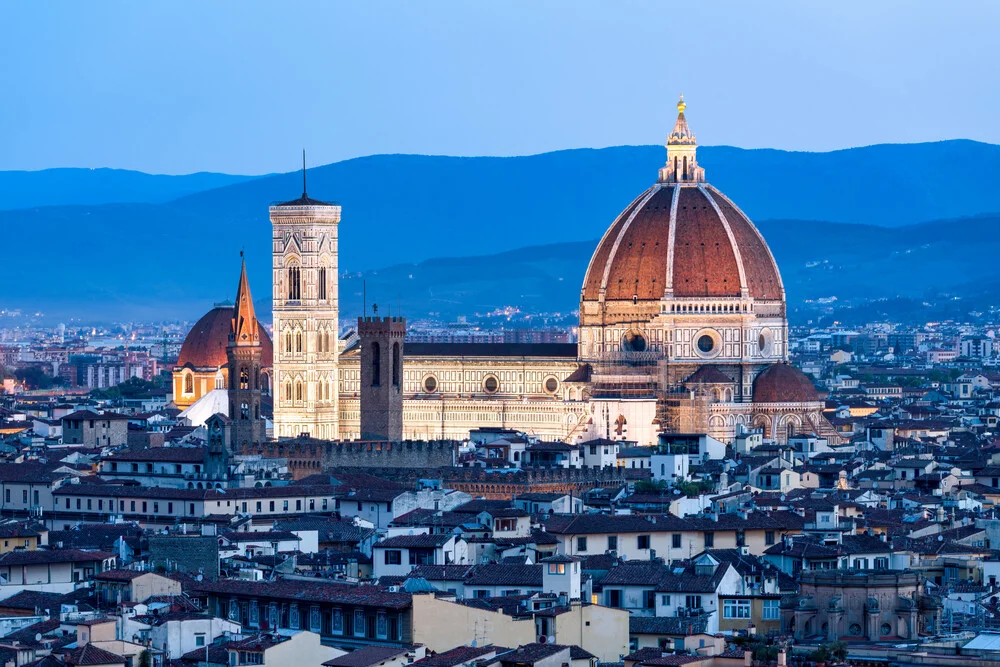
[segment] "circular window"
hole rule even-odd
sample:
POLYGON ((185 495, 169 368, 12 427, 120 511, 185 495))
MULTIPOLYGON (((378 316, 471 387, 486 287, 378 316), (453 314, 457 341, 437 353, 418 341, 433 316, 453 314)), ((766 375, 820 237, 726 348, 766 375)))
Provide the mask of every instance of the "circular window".
POLYGON ((891 633, 891 626, 887 623, 882 623, 880 629, 881 635, 886 636, 891 633))
POLYGON ((706 328, 695 333, 691 339, 694 354, 699 357, 705 359, 716 358, 722 351, 721 337, 718 331, 710 328, 706 328))
POLYGON ((862 632, 861 624, 856 623, 852 623, 849 627, 849 635, 856 637, 861 636, 862 632))
POLYGON ((770 354, 772 345, 773 335, 769 329, 764 329, 759 333, 758 344, 760 354, 765 355, 770 354))
POLYGON ((622 351, 629 352, 644 352, 647 348, 647 343, 645 338, 640 332, 634 331, 629 331, 624 334, 622 338, 621 345, 622 351))
POLYGON ((556 392, 559 387, 559 383, 556 377, 550 376, 545 379, 543 384, 544 390, 548 393, 552 394, 556 392))
POLYGON ((424 390, 428 393, 432 393, 436 391, 438 384, 437 379, 433 375, 429 375, 423 379, 423 386, 424 390))
POLYGON ((497 376, 490 375, 485 378, 483 385, 484 390, 488 393, 496 393, 499 387, 499 382, 497 376))

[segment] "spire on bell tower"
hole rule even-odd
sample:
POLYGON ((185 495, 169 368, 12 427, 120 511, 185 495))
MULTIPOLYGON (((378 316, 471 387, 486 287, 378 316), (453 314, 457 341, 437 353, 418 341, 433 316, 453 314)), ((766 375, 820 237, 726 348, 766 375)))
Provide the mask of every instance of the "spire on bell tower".
POLYGON ((238 346, 259 345, 259 329, 247 276, 245 260, 243 251, 241 251, 241 273, 237 290, 230 337, 230 343, 238 346))
POLYGON ((689 128, 685 115, 686 104, 682 94, 677 104, 678 114, 673 131, 668 135, 666 144, 667 154, 666 164, 659 172, 659 183, 699 183, 704 182, 704 169, 698 166, 696 158, 697 144, 695 135, 689 128))

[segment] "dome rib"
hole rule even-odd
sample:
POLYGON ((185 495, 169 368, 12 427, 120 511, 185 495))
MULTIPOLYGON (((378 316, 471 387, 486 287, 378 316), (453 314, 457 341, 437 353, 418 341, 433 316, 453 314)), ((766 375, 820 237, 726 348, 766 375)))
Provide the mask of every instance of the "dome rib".
MULTIPOLYGON (((604 270, 601 285, 601 289, 605 295, 605 299, 607 299, 608 280, 611 269, 615 264, 616 256, 622 240, 624 236, 639 213, 644 210, 650 199, 661 190, 661 185, 655 185, 647 190, 646 195, 642 200, 635 208, 619 232, 617 237, 610 251, 604 270)), ((631 294, 630 296, 624 298, 631 298, 631 294)))
POLYGON ((681 186, 675 244, 675 258, 673 266, 673 292, 675 297, 693 297, 740 296, 739 273, 735 254, 718 216, 708 205, 707 198, 698 188, 681 186))
POLYGON ((666 273, 665 294, 673 295, 673 271, 675 252, 676 227, 678 206, 681 187, 674 187, 671 205, 669 227, 668 251, 666 273))
POLYGON ((699 184, 698 188, 712 206, 718 216, 729 239, 730 243, 735 259, 740 278, 740 286, 741 294, 748 290, 747 279, 740 247, 735 238, 735 236, 726 216, 717 203, 703 184, 699 184))
POLYGON ((585 276, 583 290, 583 299, 597 301, 600 297, 601 283, 604 273, 604 267, 607 262, 607 256, 610 252, 609 240, 613 235, 617 235, 616 229, 625 221, 634 209, 645 196, 648 191, 644 191, 633 200, 618 216, 602 237, 592 257, 585 276))
POLYGON ((715 197, 720 208, 730 220, 734 221, 732 227, 737 243, 755 260, 748 264, 743 262, 747 275, 747 284, 752 298, 785 301, 785 291, 777 263, 766 241, 760 232, 739 207, 723 193, 713 186, 707 186, 715 197))

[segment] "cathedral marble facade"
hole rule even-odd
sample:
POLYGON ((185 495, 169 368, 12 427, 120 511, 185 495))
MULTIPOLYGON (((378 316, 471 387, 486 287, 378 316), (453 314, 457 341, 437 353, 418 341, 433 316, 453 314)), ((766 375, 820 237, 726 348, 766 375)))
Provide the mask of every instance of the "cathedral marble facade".
MULTIPOLYGON (((710 184, 697 160, 697 143, 688 126, 682 98, 675 125, 666 143, 667 159, 652 186, 633 200, 612 222, 594 252, 581 287, 579 344, 405 344, 402 373, 403 440, 466 439, 470 430, 489 426, 518 429, 545 439, 577 443, 600 436, 652 445, 660 431, 705 433, 729 443, 741 429, 762 429, 765 437, 784 442, 793 433, 810 432, 837 442, 840 438, 822 415, 823 403, 811 381, 788 363, 788 332, 784 289, 776 262, 761 234, 738 206, 710 184)), ((359 340, 345 344, 338 335, 337 232, 341 217, 341 206, 308 198, 304 185, 302 198, 270 207, 273 236, 273 368, 264 370, 273 387, 275 437, 282 439, 307 435, 324 440, 361 438, 361 353, 359 340)), ((176 391, 185 380, 175 375, 175 401, 192 398, 176 391)))

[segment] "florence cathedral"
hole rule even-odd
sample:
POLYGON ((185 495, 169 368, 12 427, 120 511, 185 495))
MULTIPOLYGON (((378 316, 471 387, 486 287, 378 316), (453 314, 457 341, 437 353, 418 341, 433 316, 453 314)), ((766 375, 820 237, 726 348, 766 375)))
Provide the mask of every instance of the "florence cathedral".
MULTIPOLYGON (((783 443, 793 433, 813 433, 837 443, 841 439, 823 416, 823 403, 812 382, 789 363, 785 294, 777 264, 759 231, 737 205, 708 183, 680 99, 676 123, 666 142, 666 161, 653 185, 640 194, 613 220, 594 251, 581 286, 579 344, 404 343, 402 337, 362 350, 363 336, 338 334, 338 239, 340 206, 303 196, 269 208, 272 231, 273 342, 259 324, 260 377, 252 385, 273 402, 273 436, 280 440, 305 435, 326 440, 371 439, 362 425, 361 384, 377 386, 398 398, 402 411, 402 440, 464 440, 474 428, 497 427, 519 430, 545 439, 576 443, 602 437, 653 445, 659 432, 704 433, 728 443, 743 429, 763 429, 764 436, 783 443)), ((196 324, 183 344, 174 375, 174 402, 194 426, 218 411, 235 418, 225 390, 233 386, 233 332, 238 324, 238 305, 215 307, 196 324)), ((400 321, 367 317, 358 322, 360 331, 384 320, 386 330, 400 321)))

